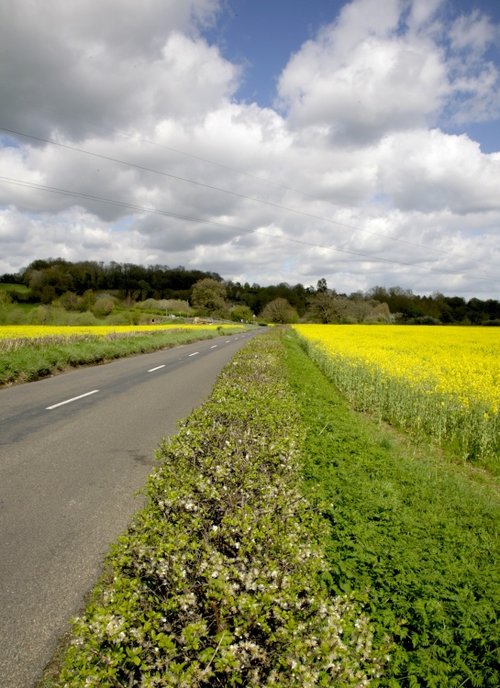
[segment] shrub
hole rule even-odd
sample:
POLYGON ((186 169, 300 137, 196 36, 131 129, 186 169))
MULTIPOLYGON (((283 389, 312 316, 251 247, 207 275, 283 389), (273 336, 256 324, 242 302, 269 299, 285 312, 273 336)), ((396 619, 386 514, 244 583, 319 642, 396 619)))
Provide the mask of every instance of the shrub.
POLYGON ((115 304, 113 298, 105 295, 100 297, 96 300, 92 310, 94 314, 98 317, 104 317, 110 314, 114 309, 115 304))
POLYGON ((110 584, 104 584, 83 617, 75 622, 75 636, 68 651, 60 679, 67 688, 79 686, 245 686, 294 687, 342 685, 362 686, 381 671, 381 661, 372 647, 369 621, 347 594, 330 600, 320 580, 324 566, 318 546, 324 527, 296 488, 303 434, 289 389, 279 369, 278 342, 268 337, 258 337, 223 372, 209 401, 189 418, 177 436, 159 448, 160 465, 147 484, 148 505, 137 516, 127 534, 120 539, 109 560, 110 584))

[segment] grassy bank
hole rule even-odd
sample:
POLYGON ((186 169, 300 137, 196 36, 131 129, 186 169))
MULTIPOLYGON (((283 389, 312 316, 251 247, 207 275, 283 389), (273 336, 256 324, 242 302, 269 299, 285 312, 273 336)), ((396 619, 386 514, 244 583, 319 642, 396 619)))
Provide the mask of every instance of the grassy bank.
POLYGON ((498 485, 491 476, 470 466, 449 465, 437 452, 411 444, 361 415, 353 413, 334 387, 305 354, 292 335, 288 335, 286 363, 290 382, 295 392, 302 424, 307 428, 304 469, 307 496, 318 500, 320 510, 331 526, 326 548, 329 565, 328 582, 333 595, 354 590, 367 603, 370 616, 377 628, 376 639, 390 633, 394 644, 380 686, 496 686, 500 684, 498 647, 499 633, 497 617, 500 590, 498 526, 500 522, 498 485))
POLYGON ((103 363, 121 357, 147 352, 243 331, 241 326, 224 325, 216 329, 193 328, 184 330, 180 329, 150 333, 140 332, 136 334, 99 336, 89 334, 75 337, 61 336, 45 337, 37 339, 9 340, 0 340, 0 385, 32 381, 78 366, 103 363))
POLYGON ((106 573, 84 615, 76 621, 73 639, 56 677, 46 676, 43 686, 67 688, 124 686, 196 688, 215 686, 302 688, 310 686, 363 686, 381 671, 382 661, 371 643, 371 625, 361 608, 348 594, 330 595, 321 579, 326 569, 319 546, 324 525, 298 491, 304 430, 283 371, 283 345, 274 334, 253 339, 223 371, 208 402, 191 415, 178 435, 162 446, 157 454, 160 463, 147 485, 148 504, 112 551, 106 573))

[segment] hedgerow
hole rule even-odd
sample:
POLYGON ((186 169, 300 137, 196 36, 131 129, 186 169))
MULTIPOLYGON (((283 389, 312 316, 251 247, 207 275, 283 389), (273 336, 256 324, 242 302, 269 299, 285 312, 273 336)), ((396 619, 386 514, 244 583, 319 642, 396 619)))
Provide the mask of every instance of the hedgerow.
POLYGON ((299 460, 305 435, 289 388, 280 369, 281 343, 271 334, 255 338, 223 371, 208 402, 192 414, 175 437, 163 443, 158 452, 159 465, 147 483, 147 504, 110 554, 108 583, 102 582, 84 614, 75 621, 73 638, 65 657, 57 686, 119 686, 164 687, 253 686, 286 687, 367 685, 382 672, 384 648, 372 646, 371 623, 351 594, 330 597, 321 579, 325 569, 320 547, 324 525, 299 492, 299 460))

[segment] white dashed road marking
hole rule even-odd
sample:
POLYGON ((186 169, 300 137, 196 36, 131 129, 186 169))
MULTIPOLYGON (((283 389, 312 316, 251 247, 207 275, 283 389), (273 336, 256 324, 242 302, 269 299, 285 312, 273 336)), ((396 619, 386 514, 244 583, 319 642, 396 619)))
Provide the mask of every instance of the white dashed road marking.
POLYGON ((100 391, 97 389, 86 393, 66 400, 55 404, 45 408, 47 409, 45 410, 51 410, 61 406, 91 395, 98 393, 100 391))
POLYGON ((150 369, 146 372, 153 372, 160 369, 165 367, 165 364, 163 364, 156 367, 150 369))

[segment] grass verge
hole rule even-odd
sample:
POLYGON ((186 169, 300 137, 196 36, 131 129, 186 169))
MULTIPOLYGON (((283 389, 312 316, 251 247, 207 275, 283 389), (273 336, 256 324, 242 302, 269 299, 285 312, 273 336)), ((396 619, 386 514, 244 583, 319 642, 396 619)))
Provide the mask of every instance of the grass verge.
POLYGON ((110 554, 106 576, 97 587, 84 614, 75 623, 74 636, 63 659, 59 677, 46 679, 42 686, 74 688, 99 686, 184 687, 234 686, 286 688, 316 686, 364 686, 381 671, 384 648, 373 650, 371 623, 351 594, 330 595, 322 579, 325 569, 319 545, 324 535, 322 522, 298 490, 304 433, 283 368, 283 346, 276 333, 253 339, 222 372, 208 402, 192 414, 176 436, 158 450, 159 466, 147 483, 148 502, 110 554))
POLYGON ((24 339, 22 346, 17 346, 9 351, 3 350, 0 359, 0 385, 32 381, 61 372, 72 367, 104 363, 117 358, 168 348, 204 339, 208 339, 241 331, 241 327, 222 326, 216 330, 206 330, 200 329, 192 330, 175 330, 157 333, 124 335, 63 337, 45 338, 34 340, 24 339))
POLYGON ((353 412, 332 384, 305 354, 292 334, 286 335, 288 380, 294 390, 302 424, 307 428, 304 471, 306 496, 317 501, 319 512, 331 523, 325 552, 329 563, 327 579, 332 595, 352 592, 367 604, 368 613, 376 628, 375 643, 388 634, 394 639, 391 658, 378 685, 394 688, 401 686, 500 686, 498 609, 500 589, 498 525, 500 521, 498 485, 492 476, 468 466, 450 464, 442 460, 435 450, 420 448, 398 440, 398 435, 353 412))

